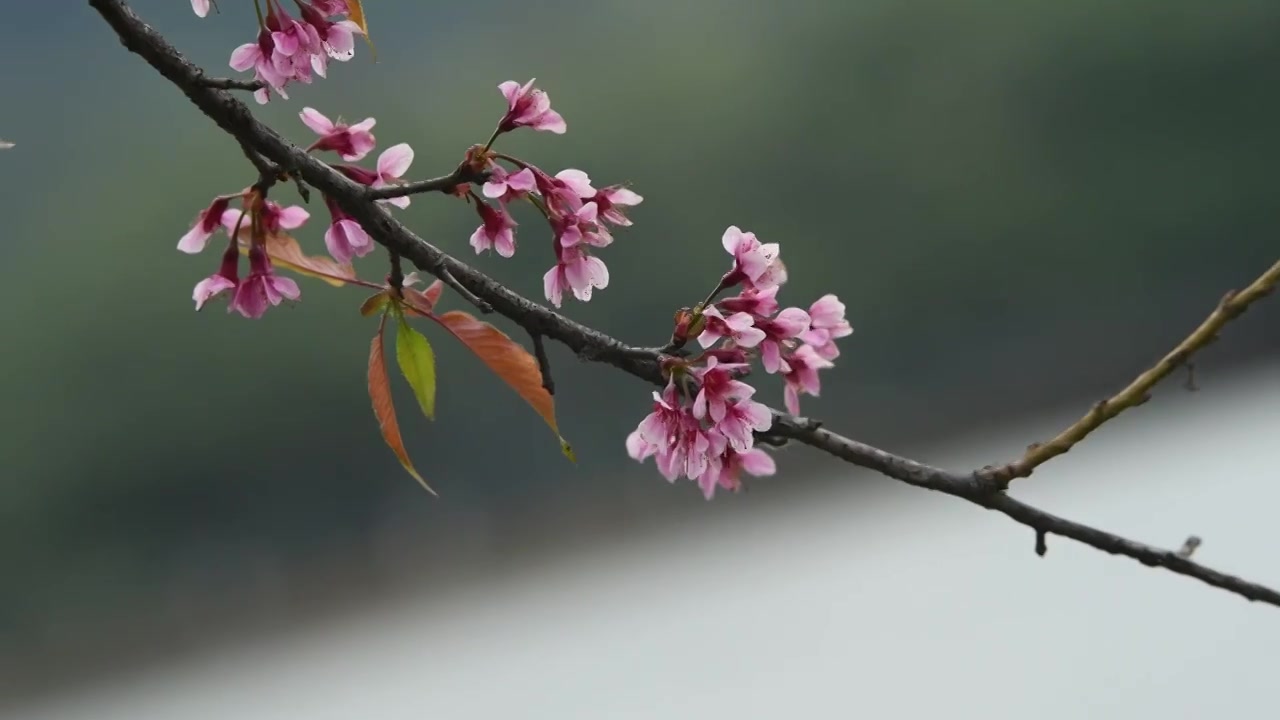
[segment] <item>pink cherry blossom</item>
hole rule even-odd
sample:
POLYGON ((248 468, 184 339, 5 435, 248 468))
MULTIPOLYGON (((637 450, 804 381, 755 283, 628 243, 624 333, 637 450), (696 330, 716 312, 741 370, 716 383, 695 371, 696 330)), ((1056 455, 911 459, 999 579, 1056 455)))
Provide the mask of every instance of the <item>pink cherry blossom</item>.
POLYGON ((768 430, 772 424, 772 414, 768 407, 761 403, 748 399, 743 399, 726 405, 724 417, 715 423, 715 429, 724 437, 731 448, 737 451, 745 451, 754 446, 754 432, 768 430))
POLYGON ((200 311, 207 302, 226 293, 235 291, 239 284, 238 269, 240 254, 238 245, 233 240, 224 252, 218 272, 201 281, 194 287, 193 296, 196 311, 200 311))
POLYGON ((666 454, 660 453, 654 458, 660 472, 670 481, 683 477, 694 481, 709 471, 718 470, 719 460, 727 445, 725 438, 713 428, 705 428, 691 416, 686 415, 681 418, 680 426, 675 442, 666 454))
POLYGON ((784 369, 782 353, 796 344, 796 340, 809 329, 810 321, 809 315, 801 308, 785 308, 773 318, 756 318, 756 326, 766 335, 759 345, 763 367, 769 373, 776 373, 784 369))
POLYGON ((740 295, 718 301, 715 305, 722 311, 731 313, 744 312, 757 317, 768 317, 773 315, 778 311, 779 305, 776 299, 780 286, 776 285, 765 289, 746 289, 740 295))
POLYGON ((499 132, 508 132, 519 127, 529 127, 536 130, 562 134, 566 131, 566 124, 560 114, 551 109, 550 97, 543 91, 533 87, 534 78, 522 86, 518 82, 508 81, 501 83, 498 87, 508 103, 508 109, 498 125, 499 132))
POLYGON ((599 214, 602 222, 606 222, 620 227, 632 225, 632 221, 624 215, 622 208, 635 206, 643 201, 643 197, 636 193, 620 185, 615 185, 598 190, 590 199, 599 207, 599 214))
POLYGON ((734 266, 722 282, 726 287, 741 284, 748 288, 764 289, 783 284, 787 278, 785 268, 779 257, 779 245, 775 243, 761 244, 754 233, 741 231, 737 226, 730 226, 722 236, 722 246, 734 257, 734 266))
POLYGON ((569 289, 579 301, 588 302, 591 298, 593 289, 603 289, 607 286, 609 279, 608 267, 600 259, 588 254, 583 246, 564 248, 557 246, 558 261, 556 265, 544 275, 544 291, 547 298, 555 307, 560 307, 564 292, 569 289))
POLYGON ((203 18, 207 16, 211 7, 210 0, 191 0, 191 4, 194 12, 197 16, 203 18))
POLYGON ((514 230, 517 224, 503 208, 495 208, 486 203, 478 201, 475 204, 482 221, 481 226, 471 235, 470 243, 477 254, 492 248, 502 257, 509 258, 515 254, 515 245, 514 230))
POLYGON ((375 245, 372 239, 359 223, 351 217, 334 202, 326 196, 325 201, 331 216, 331 224, 325 233, 324 240, 330 255, 337 261, 344 264, 350 263, 354 257, 363 257, 374 250, 375 245))
POLYGON ((295 281, 289 278, 276 275, 266 252, 261 245, 254 245, 249 249, 250 274, 237 288, 229 310, 237 311, 246 318, 260 318, 269 307, 279 305, 284 299, 297 300, 300 296, 300 291, 295 281))
POLYGON ((549 209, 554 213, 563 215, 573 213, 582 207, 584 200, 595 195, 597 191, 591 186, 589 177, 585 172, 574 169, 566 169, 552 176, 533 167, 536 184, 549 209))
POLYGON ((334 22, 329 20, 329 16, 344 15, 349 12, 343 0, 325 2, 314 0, 310 4, 303 2, 297 2, 303 18, 315 31, 329 57, 342 62, 350 60, 354 55, 354 35, 363 34, 363 30, 355 22, 345 19, 334 22))
MULTIPOLYGON (((288 97, 283 88, 290 78, 278 70, 273 60, 275 45, 272 35, 266 28, 262 28, 255 42, 243 44, 232 51, 229 66, 238 71, 253 70, 256 79, 264 83, 284 98, 288 97)), ((261 105, 268 97, 267 88, 265 87, 255 92, 255 97, 261 105)))
POLYGON ((597 247, 605 247, 612 243, 613 238, 604 227, 598 224, 598 209, 594 202, 588 202, 575 212, 558 219, 552 218, 552 225, 560 246, 567 248, 585 244, 597 247))
POLYGON ((654 454, 667 452, 673 445, 681 427, 681 419, 688 411, 681 406, 678 389, 673 381, 667 385, 661 393, 653 391, 654 404, 652 412, 643 419, 637 428, 628 438, 626 443, 630 456, 637 461, 641 461, 654 454))
POLYGON ((482 190, 484 196, 506 203, 516 200, 535 190, 537 185, 534 173, 528 168, 524 168, 515 173, 509 173, 501 165, 493 164, 490 168, 489 180, 483 185, 482 190))
POLYGON ((309 128, 321 136, 309 148, 316 150, 328 150, 337 152, 342 159, 348 161, 358 161, 367 155, 376 145, 375 138, 370 131, 377 122, 371 117, 351 126, 340 121, 336 123, 313 108, 305 107, 299 114, 302 121, 309 128))
POLYGON ((776 463, 768 453, 758 447, 742 452, 738 452, 729 448, 720 459, 718 472, 705 474, 699 478, 699 484, 707 500, 712 499, 717 488, 737 492, 741 486, 740 474, 744 471, 753 476, 770 476, 776 473, 776 463))
POLYGON ((629 456, 640 462, 652 456, 660 472, 670 483, 682 477, 696 479, 713 468, 718 471, 719 458, 726 448, 726 441, 714 429, 704 428, 681 401, 679 389, 671 382, 661 394, 654 392, 654 409, 627 438, 626 445, 629 456))
POLYGON ((834 339, 850 336, 854 331, 845 318, 846 306, 833 294, 828 294, 811 304, 809 311, 811 321, 810 330, 800 336, 801 341, 813 346, 818 355, 828 360, 833 360, 840 355, 834 339))
POLYGON ((708 348, 723 338, 729 338, 738 346, 746 348, 754 347, 766 338, 765 332, 755 327, 753 315, 745 312, 735 313, 726 318, 713 306, 705 309, 702 314, 705 321, 704 331, 698 336, 698 341, 703 348, 708 348))
POLYGON ((704 367, 690 371, 699 382, 700 386, 692 407, 693 416, 698 419, 709 419, 714 423, 719 423, 725 418, 728 406, 732 401, 749 399, 756 392, 752 386, 735 378, 749 369, 747 365, 720 364, 715 357, 710 357, 704 367))
POLYGON ((178 242, 177 249, 184 253, 195 254, 203 250, 214 231, 219 227, 221 219, 229 204, 230 198, 219 197, 214 199, 208 207, 200 212, 189 231, 182 236, 178 242))
POLYGON ((817 397, 820 390, 819 370, 833 368, 833 363, 819 355, 811 345, 803 344, 783 359, 785 386, 784 399, 787 410, 794 415, 800 414, 799 397, 802 393, 817 397))
MULTIPOLYGON (((310 216, 308 211, 300 206, 283 207, 273 201, 265 200, 259 216, 259 225, 262 232, 267 235, 279 234, 282 230, 292 230, 302 226, 310 216)), ((222 213, 221 224, 229 236, 239 228, 240 237, 248 237, 252 230, 250 220, 241 209, 227 209, 222 213)))

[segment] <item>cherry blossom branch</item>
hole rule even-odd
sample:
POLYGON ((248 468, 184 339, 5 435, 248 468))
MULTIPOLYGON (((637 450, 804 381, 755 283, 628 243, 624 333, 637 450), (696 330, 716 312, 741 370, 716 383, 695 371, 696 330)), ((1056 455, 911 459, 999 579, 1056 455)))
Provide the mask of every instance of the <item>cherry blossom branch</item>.
MULTIPOLYGON (((429 244, 392 217, 377 200, 418 192, 447 190, 462 181, 462 167, 441 178, 371 192, 254 119, 247 106, 226 92, 208 84, 202 71, 184 59, 162 36, 139 19, 123 0, 89 0, 128 48, 180 89, 203 113, 243 145, 324 194, 359 223, 388 252, 433 275, 484 311, 494 311, 516 323, 533 337, 546 384, 550 384, 542 337, 560 342, 584 360, 608 364, 642 380, 661 386, 666 382, 662 367, 665 348, 633 347, 526 298, 429 244)), ((1212 569, 1189 560, 1188 552, 1155 548, 1039 510, 1006 495, 1009 472, 991 468, 962 473, 937 468, 893 454, 824 429, 818 421, 772 411, 772 426, 758 437, 764 442, 778 444, 793 440, 910 485, 951 495, 1000 513, 1035 530, 1036 553, 1044 555, 1046 534, 1064 536, 1105 552, 1132 558, 1146 565, 1163 568, 1252 600, 1280 606, 1280 592, 1212 569)), ((1131 406, 1191 353, 1203 346, 1229 321, 1274 285, 1280 264, 1258 282, 1225 300, 1208 322, 1173 353, 1120 394, 1119 410, 1131 406)), ((1114 414, 1098 420, 1086 419, 1067 431, 1066 450, 1114 414)), ((1066 449, 1020 461, 1032 468, 1066 449)))
MULTIPOLYGON (((1280 260, 1242 290, 1228 292, 1213 311, 1193 332, 1149 369, 1142 373, 1126 387, 1115 395, 1094 405, 1088 413, 1048 442, 1032 444, 1020 460, 987 471, 991 476, 1006 481, 1030 476, 1034 469, 1055 457, 1065 453, 1105 423, 1126 410, 1143 404, 1149 400, 1151 389, 1181 366, 1187 364, 1190 357, 1216 340, 1219 332, 1231 321, 1242 314, 1254 303, 1272 292, 1280 279, 1280 260)), ((1189 387, 1195 386, 1189 378, 1189 387)))
POLYGON ((482 182, 487 178, 488 173, 474 171, 468 163, 464 163, 447 175, 430 179, 410 182, 378 188, 367 188, 364 195, 370 199, 386 199, 433 192, 451 193, 461 184, 482 182))

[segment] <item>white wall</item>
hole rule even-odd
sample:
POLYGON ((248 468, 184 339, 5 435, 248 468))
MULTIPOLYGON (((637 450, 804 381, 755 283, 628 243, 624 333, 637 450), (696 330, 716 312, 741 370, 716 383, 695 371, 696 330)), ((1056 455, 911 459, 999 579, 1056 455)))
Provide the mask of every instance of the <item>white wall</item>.
MULTIPOLYGON (((1034 556, 1032 531, 956 500, 888 483, 880 494, 841 485, 788 504, 773 503, 767 483, 785 483, 785 476, 762 484, 713 521, 692 522, 633 545, 570 557, 432 600, 412 601, 330 627, 325 633, 238 650, 87 693, 13 711, 12 717, 55 720, 294 720, 436 718, 773 718, 786 717, 1115 718, 1211 718, 1280 713, 1280 608, 1255 605, 1190 580, 1051 537, 1046 559, 1034 556)), ((1014 488, 1017 495, 1056 511, 1156 544, 1176 546, 1191 532, 1204 538, 1198 560, 1280 586, 1280 477, 1274 460, 1280 437, 1280 367, 1226 379, 1202 375, 1200 393, 1183 393, 1172 382, 1151 402, 1014 488)), ((1075 417, 1076 407, 1011 431, 1011 435, 940 449, 926 459, 955 468, 995 462, 1075 417)), ((862 472, 849 484, 875 481, 862 472)))

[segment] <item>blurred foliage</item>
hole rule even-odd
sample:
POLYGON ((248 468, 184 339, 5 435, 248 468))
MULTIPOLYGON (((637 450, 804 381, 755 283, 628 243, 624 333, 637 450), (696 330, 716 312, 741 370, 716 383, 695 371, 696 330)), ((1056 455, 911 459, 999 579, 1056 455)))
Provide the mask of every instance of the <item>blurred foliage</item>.
MULTIPOLYGON (((361 46, 356 59, 259 114, 289 137, 308 138, 295 113, 306 104, 354 120, 374 114, 381 147, 407 140, 418 150, 411 176, 446 173, 469 144, 483 140, 502 109, 497 82, 536 76, 570 124, 567 136, 528 133, 503 140, 502 149, 547 168, 582 167, 600 184, 628 182, 647 199, 604 257, 613 282, 588 305, 568 301, 569 315, 640 345, 664 340, 674 308, 700 299, 726 262, 718 237, 732 223, 781 243, 792 277, 783 298, 803 306, 828 290, 845 299, 856 331, 809 411, 867 441, 890 444, 982 425, 1038 406, 1107 390, 1189 330, 1221 295, 1275 260, 1280 4, 1267 0, 1028 3, 865 0, 861 2, 561 2, 488 3, 369 3, 379 63, 361 46)), ((76 625, 165 608, 164 589, 183 578, 213 595, 242 591, 254 566, 318 562, 333 548, 362 543, 389 513, 407 513, 424 538, 446 544, 422 561, 446 564, 459 525, 484 516, 493 528, 566 520, 578 505, 702 503, 692 488, 670 489, 650 469, 634 470, 621 450, 624 435, 647 410, 649 387, 553 348, 562 429, 582 461, 569 467, 534 413, 453 342, 434 335, 440 381, 437 422, 401 413, 408 450, 443 499, 433 501, 402 473, 380 440, 365 390, 364 367, 374 323, 356 313, 364 294, 302 279, 303 303, 254 323, 214 310, 193 314, 189 288, 214 269, 217 255, 183 256, 172 248, 208 197, 250 183, 253 174, 233 143, 137 57, 127 54, 83 2, 53 9, 26 2, 0 31, 0 84, 11 101, 0 108, 0 135, 18 144, 0 158, 4 226, 0 372, 6 432, 0 438, 6 591, 0 599, 0 639, 29 640, 76 625), (55 37, 69 52, 45 53, 55 37)), ((249 3, 222 0, 222 14, 198 21, 182 2, 137 0, 135 7, 196 61, 219 73, 231 48, 253 35, 249 3)), ((517 258, 478 257, 475 264, 535 298, 551 258, 546 231, 524 213, 517 258)), ((464 257, 476 216, 458 202, 424 196, 401 216, 430 241, 464 257)), ((1209 365, 1276 348, 1273 309, 1244 318, 1209 365)), ((300 239, 319 253, 327 213, 315 200, 300 239)), ((375 254, 360 266, 365 277, 382 277, 385 262, 375 254)), ((778 484, 809 460, 787 453, 778 484)))

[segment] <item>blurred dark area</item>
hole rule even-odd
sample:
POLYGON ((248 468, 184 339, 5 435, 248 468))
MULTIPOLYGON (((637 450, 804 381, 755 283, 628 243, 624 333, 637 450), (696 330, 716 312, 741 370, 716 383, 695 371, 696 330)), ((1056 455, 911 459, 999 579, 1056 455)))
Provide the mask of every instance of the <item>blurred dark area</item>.
MULTIPOLYGON (((566 136, 527 132, 503 138, 502 149, 548 169, 583 168, 599 186, 625 181, 646 198, 603 257, 613 279, 589 304, 566 300, 567 315, 638 345, 665 341, 674 309, 700 300, 727 265, 719 236, 731 223, 780 244, 791 274, 781 298, 803 307, 827 291, 842 297, 855 331, 805 412, 860 440, 902 451, 1049 407, 1087 404, 1121 385, 1188 333, 1229 289, 1247 283, 1277 258, 1280 3, 1268 0, 1017 3, 890 2, 512 3, 367 3, 378 62, 362 44, 351 63, 331 65, 329 77, 255 111, 289 138, 311 142, 296 113, 305 105, 352 120, 375 115, 379 148, 407 141, 417 150, 411 177, 443 175, 488 134, 503 108, 498 82, 537 77, 569 124, 566 136)), ((363 377, 373 323, 356 312, 364 294, 302 278, 303 302, 255 321, 191 307, 191 286, 216 268, 217 251, 188 257, 173 248, 208 198, 247 186, 255 175, 233 142, 152 69, 125 50, 87 3, 21 3, 8 8, 0 32, 0 137, 17 144, 0 154, 2 404, 0 529, 0 697, 178 651, 240 628, 276 626, 339 606, 375 589, 411 583, 444 586, 462 574, 507 566, 554 544, 606 543, 684 514, 733 512, 735 504, 805 492, 824 457, 795 448, 779 453, 780 472, 743 495, 705 503, 691 483, 673 487, 627 458, 622 440, 649 409, 651 387, 552 347, 560 422, 580 461, 569 465, 538 417, 462 349, 432 332, 441 373, 437 421, 416 416, 407 391, 397 396, 408 449, 441 498, 424 495, 380 441, 363 377)), ((536 299, 552 259, 547 230, 523 214, 516 258, 474 257, 467 243, 477 216, 450 198, 422 197, 400 215, 425 238, 536 299)), ((132 6, 196 62, 220 75, 232 48, 254 36, 251 2, 222 0, 220 13, 198 20, 184 1, 137 0, 132 6)), ((1280 348, 1274 307, 1247 315, 1196 363, 1199 384, 1280 348)), ((318 255, 329 216, 316 198, 299 241, 318 255)), ((385 259, 373 254, 357 266, 371 280, 385 274, 385 259)), ((762 400, 781 406, 781 385, 764 380, 762 400)), ((876 476, 849 468, 850 482, 877 483, 876 476)))

